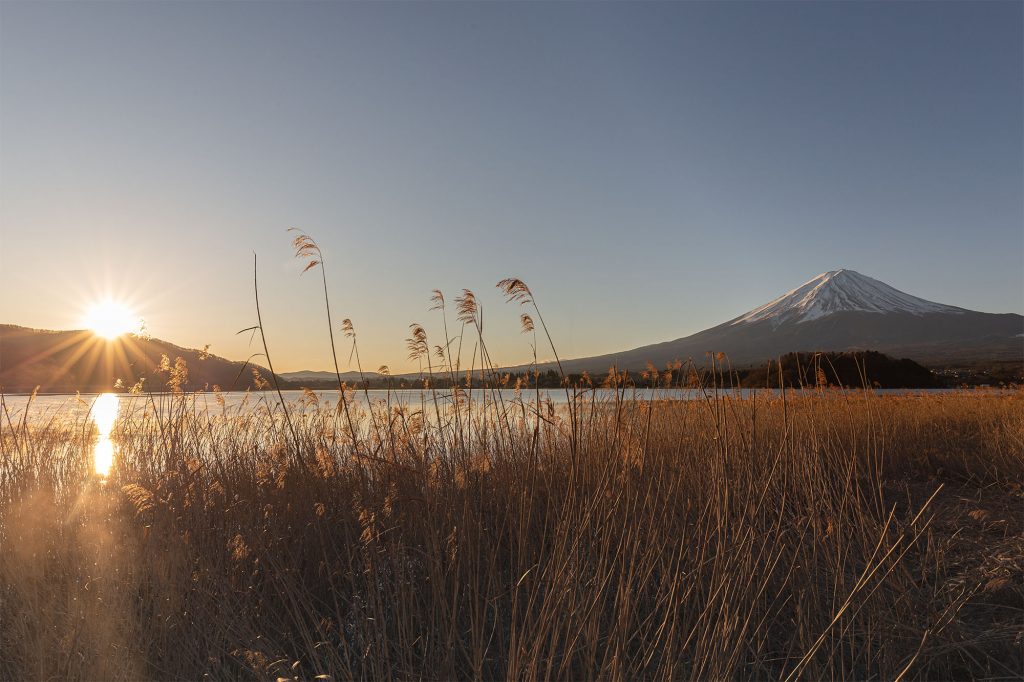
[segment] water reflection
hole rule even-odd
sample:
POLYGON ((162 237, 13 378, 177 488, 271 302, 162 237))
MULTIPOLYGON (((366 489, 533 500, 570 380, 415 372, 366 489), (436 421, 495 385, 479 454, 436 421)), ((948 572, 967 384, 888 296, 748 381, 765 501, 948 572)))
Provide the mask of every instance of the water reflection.
POLYGON ((105 477, 109 474, 115 452, 114 445, 110 438, 119 410, 119 397, 112 393, 105 393, 96 397, 90 409, 90 418, 96 426, 99 434, 98 440, 94 448, 94 459, 95 473, 105 477))

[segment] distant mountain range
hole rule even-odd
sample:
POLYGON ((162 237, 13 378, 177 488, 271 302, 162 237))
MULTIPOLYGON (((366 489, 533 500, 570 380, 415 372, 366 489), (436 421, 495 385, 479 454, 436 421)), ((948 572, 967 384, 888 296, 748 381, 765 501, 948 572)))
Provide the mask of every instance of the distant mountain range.
POLYGON ((199 350, 184 348, 161 340, 128 335, 112 340, 100 338, 88 331, 46 331, 10 325, 0 325, 0 389, 6 392, 28 392, 38 388, 42 392, 100 392, 113 390, 118 382, 127 390, 141 379, 145 379, 145 389, 155 391, 166 390, 171 373, 159 370, 162 357, 166 355, 171 365, 179 358, 185 360, 188 372, 182 388, 190 390, 219 386, 224 390, 249 388, 254 386, 253 368, 258 369, 265 381, 270 379, 269 371, 261 367, 228 360, 199 350))
POLYGON ((848 269, 841 269, 820 274, 795 289, 751 311, 709 329, 671 341, 605 355, 562 361, 565 372, 603 372, 613 365, 626 370, 640 370, 649 362, 662 369, 666 363, 691 358, 702 364, 707 352, 724 352, 733 365, 756 364, 792 352, 877 350, 895 357, 908 357, 925 364, 977 361, 1024 360, 1024 315, 978 312, 925 300, 898 290, 882 282, 848 269))
MULTIPOLYGON (((317 383, 324 382, 329 383, 335 387, 337 383, 337 374, 331 371, 299 370, 301 371, 287 372, 279 373, 279 376, 291 382, 310 382, 317 383)), ((383 376, 375 372, 365 372, 361 375, 356 371, 350 371, 340 373, 342 381, 350 383, 358 382, 362 379, 371 380, 378 380, 383 376)))
MULTIPOLYGON (((600 356, 563 360, 565 372, 603 374, 611 365, 623 370, 643 370, 649 362, 660 369, 674 360, 704 362, 707 353, 724 352, 734 367, 752 367, 794 352, 838 352, 872 350, 930 365, 976 362, 1024 361, 1024 315, 980 313, 919 298, 851 270, 835 270, 818 275, 795 289, 751 311, 709 329, 671 341, 600 356)), ((215 384, 226 390, 254 387, 252 367, 163 341, 129 335, 108 342, 87 331, 47 331, 0 324, 0 390, 11 392, 31 391, 38 386, 43 392, 110 391, 118 380, 126 389, 143 377, 149 390, 165 390, 168 375, 158 370, 163 354, 173 363, 180 356, 188 366, 186 389, 212 388, 215 384)), ((277 375, 283 387, 333 387, 337 381, 334 372, 305 370, 277 375)), ((353 385, 360 380, 358 372, 344 372, 341 379, 353 385)), ((383 376, 369 371, 364 376, 369 382, 384 382, 383 376)), ((268 370, 257 368, 265 380, 271 378, 268 370)), ((507 369, 525 372, 529 365, 507 369)), ((542 370, 554 369, 553 363, 541 365, 542 370)))

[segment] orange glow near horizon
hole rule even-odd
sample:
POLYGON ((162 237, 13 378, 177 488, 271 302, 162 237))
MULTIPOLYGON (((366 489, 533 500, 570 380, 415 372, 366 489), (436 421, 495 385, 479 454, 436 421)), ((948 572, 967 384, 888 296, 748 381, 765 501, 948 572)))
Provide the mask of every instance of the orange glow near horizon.
POLYGON ((141 321, 126 304, 109 298, 97 302, 90 306, 85 315, 84 320, 84 325, 96 335, 109 340, 117 338, 127 333, 138 332, 141 325, 141 321))

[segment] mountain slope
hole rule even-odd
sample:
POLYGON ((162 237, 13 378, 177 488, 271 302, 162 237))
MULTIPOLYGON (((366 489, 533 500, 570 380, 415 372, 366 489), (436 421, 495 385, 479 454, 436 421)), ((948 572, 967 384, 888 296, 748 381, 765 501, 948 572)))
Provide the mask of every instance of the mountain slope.
POLYGON ((724 323, 684 338, 607 355, 564 361, 563 366, 567 372, 604 371, 614 364, 621 369, 642 369, 649 361, 659 368, 672 361, 692 359, 702 363, 707 352, 725 352, 733 364, 754 364, 792 352, 874 350, 927 363, 955 362, 973 360, 1019 360, 1024 354, 1024 317, 1017 314, 993 314, 973 311, 920 299, 851 270, 838 270, 824 273, 768 303, 724 323))
MULTIPOLYGON (((157 372, 163 354, 167 356, 172 365, 178 357, 186 361, 189 378, 183 386, 186 390, 220 385, 224 390, 249 388, 253 386, 252 367, 192 349, 186 349, 158 339, 148 339, 127 335, 110 341, 99 338, 87 331, 45 331, 10 325, 0 325, 0 389, 7 392, 28 392, 38 387, 41 392, 100 392, 113 390, 118 379, 126 389, 144 377, 146 389, 155 391, 166 390, 167 372, 157 372)), ((270 379, 268 370, 258 368, 263 378, 270 379)))

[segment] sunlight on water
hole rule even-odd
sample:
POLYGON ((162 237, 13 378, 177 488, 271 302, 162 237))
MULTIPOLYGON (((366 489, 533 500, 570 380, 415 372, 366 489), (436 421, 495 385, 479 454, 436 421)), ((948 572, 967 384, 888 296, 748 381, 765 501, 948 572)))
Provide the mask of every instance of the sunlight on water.
POLYGON ((119 405, 119 397, 112 393, 104 393, 96 398, 91 408, 90 417, 96 426, 100 436, 94 448, 94 456, 95 472, 101 476, 108 476, 112 464, 115 451, 114 445, 110 438, 113 427, 118 415, 119 405))

